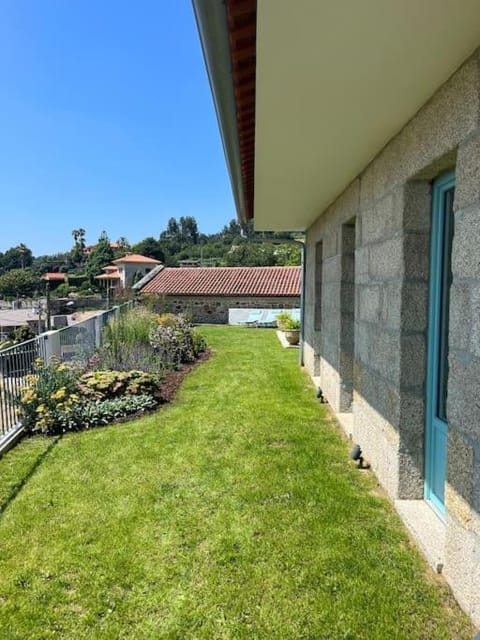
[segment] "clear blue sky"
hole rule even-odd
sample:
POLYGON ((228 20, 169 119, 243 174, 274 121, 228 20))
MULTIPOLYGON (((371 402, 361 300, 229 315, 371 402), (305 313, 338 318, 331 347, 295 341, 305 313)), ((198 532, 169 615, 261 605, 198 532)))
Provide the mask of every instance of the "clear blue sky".
POLYGON ((70 249, 72 228, 85 227, 89 244, 94 242, 103 228, 113 240, 125 234, 132 243, 148 235, 158 236, 170 216, 195 215, 201 231, 212 232, 222 227, 235 213, 219 133, 190 0, 0 0, 0 251, 24 241, 37 255, 70 249))

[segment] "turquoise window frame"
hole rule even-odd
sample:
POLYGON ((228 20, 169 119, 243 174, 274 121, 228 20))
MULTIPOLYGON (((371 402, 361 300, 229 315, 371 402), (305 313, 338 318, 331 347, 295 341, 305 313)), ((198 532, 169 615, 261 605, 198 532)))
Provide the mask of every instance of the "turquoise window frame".
POLYGON ((447 230, 446 219, 446 195, 448 191, 455 187, 455 171, 450 171, 437 178, 433 185, 430 255, 430 273, 428 327, 427 367, 425 449, 425 498, 443 518, 445 514, 444 488, 446 476, 447 448, 446 442, 448 430, 448 423, 438 417, 439 397, 439 381, 440 369, 439 365, 442 315, 442 303, 444 292, 443 285, 445 235, 447 230), (440 496, 434 489, 435 480, 443 478, 443 486, 440 496))

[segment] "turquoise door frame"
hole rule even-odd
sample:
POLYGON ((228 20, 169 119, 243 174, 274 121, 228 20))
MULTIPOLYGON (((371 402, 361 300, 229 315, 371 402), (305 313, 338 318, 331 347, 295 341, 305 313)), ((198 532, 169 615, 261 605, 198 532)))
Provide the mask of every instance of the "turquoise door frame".
POLYGON ((455 184, 455 176, 453 171, 445 174, 436 179, 433 186, 430 256, 430 273, 427 372, 426 403, 425 472, 425 499, 443 516, 445 512, 445 490, 447 451, 447 436, 448 426, 446 414, 446 398, 448 374, 448 334, 449 292, 451 273, 451 246, 453 234, 453 196, 455 184))

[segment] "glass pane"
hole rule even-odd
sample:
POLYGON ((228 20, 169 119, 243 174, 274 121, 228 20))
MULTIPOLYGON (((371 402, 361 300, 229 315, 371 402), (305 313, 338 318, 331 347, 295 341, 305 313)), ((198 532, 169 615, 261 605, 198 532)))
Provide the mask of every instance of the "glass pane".
POLYGON ((448 377, 448 345, 449 323, 449 310, 450 288, 452 280, 451 261, 451 256, 454 225, 453 203, 454 197, 454 189, 452 188, 445 192, 442 210, 443 217, 442 260, 440 313, 439 342, 438 398, 437 415, 442 420, 447 421, 446 412, 446 408, 448 377))

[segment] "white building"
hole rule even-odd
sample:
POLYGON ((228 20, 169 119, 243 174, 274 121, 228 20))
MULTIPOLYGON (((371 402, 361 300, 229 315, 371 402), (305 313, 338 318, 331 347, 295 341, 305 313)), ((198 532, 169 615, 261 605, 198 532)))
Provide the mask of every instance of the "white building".
POLYGON ((127 254, 126 256, 113 261, 113 263, 104 268, 104 273, 96 277, 96 279, 106 282, 110 289, 125 289, 130 287, 146 275, 156 266, 160 264, 160 261, 138 254, 127 254))

